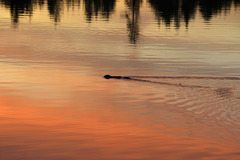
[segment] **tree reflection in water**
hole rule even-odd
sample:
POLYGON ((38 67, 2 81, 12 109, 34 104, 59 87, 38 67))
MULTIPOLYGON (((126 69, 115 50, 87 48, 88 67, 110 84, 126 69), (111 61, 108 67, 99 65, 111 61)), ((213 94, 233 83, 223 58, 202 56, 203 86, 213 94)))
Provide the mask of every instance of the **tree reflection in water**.
POLYGON ((85 8, 85 13, 87 22, 91 22, 93 17, 98 17, 98 16, 100 13, 102 17, 107 20, 109 19, 110 15, 114 10, 115 8, 116 0, 84 0, 85 8))
POLYGON ((142 5, 142 0, 126 0, 125 2, 127 6, 128 10, 126 14, 127 23, 127 27, 129 35, 129 39, 130 43, 131 43, 135 44, 137 41, 139 37, 139 20, 140 14, 139 16, 140 9, 141 3, 142 5))
POLYGON ((157 19, 160 26, 161 21, 164 21, 166 26, 168 26, 168 28, 173 21, 174 21, 176 26, 178 27, 179 25, 179 0, 167 0, 169 1, 161 0, 149 0, 149 2, 154 10, 155 11, 156 19, 157 19))
POLYGON ((48 8, 51 19, 55 20, 54 21, 54 22, 58 22, 60 21, 60 17, 62 9, 62 0, 48 0, 48 8))
POLYGON ((167 0, 169 1, 161 0, 148 0, 149 3, 153 9, 155 13, 156 18, 159 24, 164 21, 166 27, 170 27, 173 22, 174 24, 177 29, 180 27, 180 23, 183 19, 185 23, 186 27, 188 27, 189 21, 194 18, 197 11, 199 7, 199 9, 202 16, 206 21, 210 21, 213 16, 216 15, 220 14, 223 12, 227 13, 230 9, 233 3, 236 7, 240 5, 240 0, 210 0, 212 1, 204 0, 167 0))
MULTIPOLYGON (((184 22, 187 29, 191 19, 194 19, 198 10, 206 22, 210 21, 213 16, 223 13, 227 14, 232 6, 239 7, 240 0, 177 0, 145 0, 152 8, 155 15, 157 21, 159 25, 163 24, 167 27, 174 25, 176 29, 179 29, 181 22, 184 22)), ((16 0, 0 0, 1 4, 10 10, 11 15, 11 19, 13 26, 17 27, 19 22, 19 18, 23 16, 32 16, 34 12, 33 11, 37 6, 41 9, 46 5, 47 5, 48 10, 50 18, 56 23, 61 21, 61 17, 65 4, 67 8, 79 7, 81 3, 81 0, 16 0)), ((82 3, 84 6, 84 11, 87 22, 92 22, 93 18, 97 18, 100 14, 104 20, 109 20, 110 16, 115 10, 116 0, 83 0, 82 3)), ((127 27, 129 38, 130 43, 136 44, 139 37, 140 27, 140 8, 143 0, 125 0, 127 11, 124 17, 126 19, 127 27)))
POLYGON ((33 1, 31 0, 20 0, 22 1, 16 0, 1 0, 1 4, 4 4, 8 9, 9 7, 9 9, 11 13, 11 20, 15 28, 18 25, 19 21, 19 17, 22 15, 26 15, 31 16, 33 13, 33 1))

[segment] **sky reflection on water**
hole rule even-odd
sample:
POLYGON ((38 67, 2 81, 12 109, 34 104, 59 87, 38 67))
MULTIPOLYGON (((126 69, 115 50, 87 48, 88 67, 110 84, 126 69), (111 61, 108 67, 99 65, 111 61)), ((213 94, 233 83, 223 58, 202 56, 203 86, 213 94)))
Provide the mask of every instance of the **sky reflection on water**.
POLYGON ((0 63, 1 67, 0 74, 0 159, 7 160, 77 159, 128 160, 157 160, 194 159, 201 160, 224 159, 239 159, 240 136, 240 86, 239 74, 240 68, 240 21, 239 0, 172 0, 166 1, 156 0, 23 0, 0 0, 0 63), (129 76, 133 79, 103 79, 104 74, 129 76))
MULTIPOLYGON (((61 17, 68 11, 72 9, 75 10, 83 10, 85 16, 85 20, 89 23, 99 18, 98 16, 108 21, 113 13, 115 12, 116 4, 116 0, 51 0, 43 1, 45 0, 26 0, 22 1, 10 0, 1 0, 1 4, 10 10, 12 22, 14 27, 18 26, 19 19, 24 16, 28 16, 30 17, 34 16, 34 11, 38 9, 42 10, 46 5, 50 17, 53 21, 57 23, 61 22, 61 17)), ((167 1, 157 0, 150 0, 145 2, 151 7, 155 13, 155 16, 159 26, 163 23, 169 29, 173 24, 175 29, 179 29, 181 25, 181 21, 185 23, 185 27, 188 28, 190 21, 195 19, 197 12, 199 12, 206 22, 211 21, 212 17, 223 13, 227 15, 230 11, 232 7, 238 8, 240 1, 238 0, 218 0, 214 1, 196 0, 171 0, 167 1)), ((136 43, 139 37, 140 27, 140 17, 139 12, 142 6, 143 0, 125 0, 125 4, 124 4, 127 9, 125 16, 121 16, 126 18, 129 38, 130 43, 136 43)))

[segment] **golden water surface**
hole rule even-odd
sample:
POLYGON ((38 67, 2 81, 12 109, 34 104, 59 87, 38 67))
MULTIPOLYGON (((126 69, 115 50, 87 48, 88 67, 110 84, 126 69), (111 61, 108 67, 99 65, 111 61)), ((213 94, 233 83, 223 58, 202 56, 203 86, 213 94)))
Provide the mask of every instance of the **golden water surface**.
POLYGON ((240 33, 240 0, 171 0, 167 1, 157 0, 0 0, 0 133, 0 160, 189 160, 236 160, 240 159, 240 33), (103 79, 104 74, 130 77, 128 79, 103 79))

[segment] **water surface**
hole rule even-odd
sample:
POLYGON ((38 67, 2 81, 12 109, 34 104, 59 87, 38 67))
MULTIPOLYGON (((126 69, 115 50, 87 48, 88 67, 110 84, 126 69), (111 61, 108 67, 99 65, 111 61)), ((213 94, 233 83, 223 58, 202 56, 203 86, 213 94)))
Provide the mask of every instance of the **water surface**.
POLYGON ((7 160, 40 160, 44 159, 55 160, 65 159, 108 160, 144 160, 151 159, 155 160, 196 159, 202 160, 227 159, 240 159, 239 149, 240 145, 240 52, 240 0, 171 0, 167 1, 157 0, 27 0, 20 1, 14 0, 0 0, 0 103, 0 159, 7 160), (132 79, 103 79, 104 74, 128 76, 132 79))

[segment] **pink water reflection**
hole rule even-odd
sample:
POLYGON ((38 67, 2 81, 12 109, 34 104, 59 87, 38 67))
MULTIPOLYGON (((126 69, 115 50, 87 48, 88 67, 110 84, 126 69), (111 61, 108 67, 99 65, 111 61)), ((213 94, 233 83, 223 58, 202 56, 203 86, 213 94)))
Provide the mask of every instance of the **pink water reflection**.
MULTIPOLYGON (((208 140, 203 137, 181 135, 181 133, 194 132, 195 128, 180 127, 173 127, 170 120, 168 126, 167 123, 149 123, 157 117, 145 116, 143 117, 135 115, 146 112, 146 108, 136 110, 120 111, 116 108, 121 106, 109 103, 109 99, 106 99, 93 108, 89 106, 89 103, 83 102, 77 105, 76 103, 69 103, 63 107, 33 107, 36 106, 43 106, 47 103, 53 103, 45 100, 44 102, 26 97, 14 95, 2 95, 10 91, 1 89, 0 106, 1 111, 0 116, 1 121, 0 126, 1 130, 0 135, 1 139, 0 148, 0 153, 1 159, 8 160, 23 159, 27 160, 34 159, 85 159, 89 160, 94 159, 142 159, 202 159, 206 160, 215 159, 238 159, 240 155, 239 150, 239 144, 225 139, 218 141, 212 140, 208 140)), ((184 121, 189 121, 193 119, 181 117, 184 120, 177 125, 183 125, 184 121)), ((220 130, 212 130, 211 135, 218 135, 220 130)), ((195 126, 202 130, 201 126, 195 126)), ((177 113, 175 117, 180 117, 177 113)), ((229 138, 226 134, 224 138, 229 138)))

